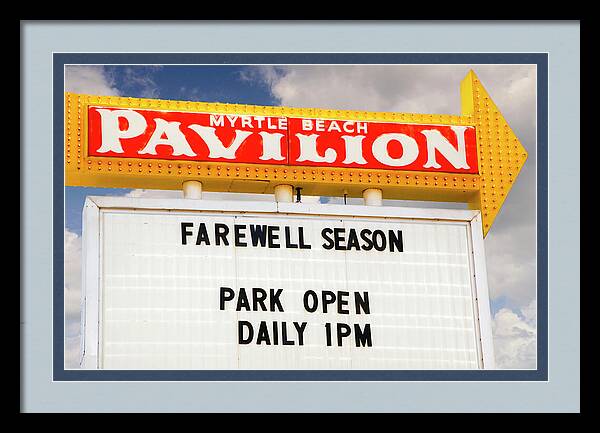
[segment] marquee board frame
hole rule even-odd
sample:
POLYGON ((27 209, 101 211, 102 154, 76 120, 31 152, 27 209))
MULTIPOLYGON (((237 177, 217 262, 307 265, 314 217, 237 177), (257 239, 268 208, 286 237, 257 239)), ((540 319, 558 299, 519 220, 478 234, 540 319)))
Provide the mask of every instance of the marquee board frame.
MULTIPOLYGON (((80 366, 86 370, 98 370, 99 354, 101 338, 101 292, 102 288, 100 266, 101 244, 101 216, 103 211, 126 210, 174 212, 181 211, 203 212, 213 214, 243 214, 269 216, 276 215, 340 217, 362 219, 397 219, 463 222, 467 224, 468 241, 470 252, 470 257, 472 297, 479 341, 478 353, 480 370, 490 370, 495 368, 491 315, 484 246, 481 212, 476 210, 468 210, 374 206, 292 203, 179 199, 163 199, 95 196, 87 196, 84 204, 82 243, 83 250, 82 275, 82 310, 80 366)), ((335 372, 341 370, 305 370, 309 372, 335 372)), ((204 370, 176 370, 180 372, 204 370)), ((253 371, 240 369, 235 371, 253 371)), ((297 371, 281 369, 280 371, 297 371)), ((149 372, 155 370, 143 370, 149 372)))

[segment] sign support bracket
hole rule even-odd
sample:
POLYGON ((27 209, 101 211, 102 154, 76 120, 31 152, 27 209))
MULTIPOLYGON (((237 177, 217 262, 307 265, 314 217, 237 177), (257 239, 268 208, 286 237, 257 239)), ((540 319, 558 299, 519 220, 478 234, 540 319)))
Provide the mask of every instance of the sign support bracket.
POLYGON ((363 197, 365 205, 370 206, 383 206, 383 193, 381 189, 375 188, 370 188, 363 191, 363 197))
POLYGON ((182 183, 183 194, 184 198, 189 199, 202 199, 202 182, 193 180, 191 181, 186 181, 182 183))

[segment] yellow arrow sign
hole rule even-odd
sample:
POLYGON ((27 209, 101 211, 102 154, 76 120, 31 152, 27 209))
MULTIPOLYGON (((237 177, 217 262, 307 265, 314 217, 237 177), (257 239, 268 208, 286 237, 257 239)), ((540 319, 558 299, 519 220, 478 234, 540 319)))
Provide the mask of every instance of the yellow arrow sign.
POLYGON ((83 186, 160 189, 180 189, 186 180, 201 180, 204 190, 253 193, 271 193, 277 184, 288 184, 303 188, 303 194, 313 195, 361 197, 364 189, 382 188, 384 198, 393 199, 464 202, 482 212, 484 236, 488 232, 527 157, 526 152, 472 70, 461 84, 462 116, 447 115, 352 111, 160 100, 65 93, 65 181, 67 186, 83 186), (320 154, 319 147, 332 145, 331 135, 324 137, 317 145, 317 131, 337 135, 338 146, 346 145, 343 150, 324 149, 320 154), (365 155, 364 136, 369 125, 380 133, 365 155), (392 155, 392 140, 401 153, 392 155), (220 139, 215 132, 219 128, 224 131, 220 139), (343 152, 346 160, 337 159, 343 152), (291 135, 292 128, 301 133, 291 135), (201 140, 193 146, 192 140, 201 140))
POLYGON ((474 72, 470 71, 461 84, 462 115, 471 119, 476 128, 479 159, 480 189, 468 202, 471 209, 480 209, 482 214, 484 237, 489 230, 508 194, 515 180, 525 163, 528 154, 483 86, 474 72))

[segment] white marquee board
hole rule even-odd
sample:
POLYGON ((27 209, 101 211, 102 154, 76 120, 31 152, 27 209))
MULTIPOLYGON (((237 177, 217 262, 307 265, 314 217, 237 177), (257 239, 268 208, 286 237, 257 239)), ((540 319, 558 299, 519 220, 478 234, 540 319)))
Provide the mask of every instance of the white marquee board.
POLYGON ((82 367, 96 369, 175 369, 198 370, 230 369, 307 370, 387 369, 493 369, 493 346, 481 223, 479 211, 257 202, 235 202, 181 199, 141 199, 117 197, 87 197, 84 211, 82 367))

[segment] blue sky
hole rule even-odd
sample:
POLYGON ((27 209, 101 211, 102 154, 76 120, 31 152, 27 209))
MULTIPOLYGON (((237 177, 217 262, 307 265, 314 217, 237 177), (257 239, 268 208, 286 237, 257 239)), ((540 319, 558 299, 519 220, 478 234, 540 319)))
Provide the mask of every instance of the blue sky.
MULTIPOLYGON (((381 66, 360 65, 338 66, 166 66, 67 66, 65 73, 65 90, 79 93, 196 101, 382 111, 460 114, 459 83, 470 68, 474 69, 528 152, 529 158, 485 242, 494 327, 497 363, 504 368, 535 368, 535 255, 535 169, 536 165, 535 118, 535 69, 527 65, 451 65, 429 66, 405 65, 381 66)), ((123 195, 152 196, 155 192, 125 189, 65 187, 65 225, 69 248, 65 248, 67 298, 71 295, 72 315, 67 318, 66 359, 73 359, 78 348, 77 303, 80 287, 77 257, 80 253, 81 213, 86 195, 123 195)))
POLYGON ((162 99, 191 100, 199 100, 211 102, 237 103, 263 105, 276 105, 277 101, 270 93, 267 85, 261 82, 244 79, 246 68, 235 66, 213 66, 207 67, 166 65, 145 67, 141 66, 110 66, 105 68, 107 75, 114 79, 114 85, 128 96, 137 97, 154 97, 162 99))

